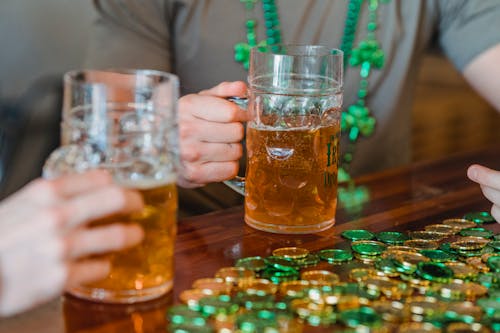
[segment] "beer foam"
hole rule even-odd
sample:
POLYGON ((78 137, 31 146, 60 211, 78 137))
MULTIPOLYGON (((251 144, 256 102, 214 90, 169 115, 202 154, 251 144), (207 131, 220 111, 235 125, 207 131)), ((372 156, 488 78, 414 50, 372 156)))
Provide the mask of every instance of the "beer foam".
POLYGON ((132 188, 138 190, 145 190, 153 188, 157 188, 163 186, 176 183, 177 178, 176 174, 171 174, 167 175, 161 179, 147 178, 142 179, 138 180, 134 180, 126 179, 128 180, 120 179, 121 180, 115 179, 116 183, 121 186, 127 188, 132 188))

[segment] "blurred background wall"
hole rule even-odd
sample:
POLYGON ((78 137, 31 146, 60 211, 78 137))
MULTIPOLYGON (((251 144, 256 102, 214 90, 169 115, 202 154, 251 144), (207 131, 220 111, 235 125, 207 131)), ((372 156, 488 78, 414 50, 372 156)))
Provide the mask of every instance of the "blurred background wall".
POLYGON ((92 21, 93 15, 92 0, 0 0, 0 7, 0 92, 3 97, 19 97, 33 81, 40 77, 55 74, 59 74, 67 70, 80 67, 85 55, 88 38, 88 27, 92 21))
MULTIPOLYGON (((94 16, 91 0, 0 0, 0 199, 39 175, 45 158, 58 144, 62 72, 81 67, 88 41, 88 28, 94 16)), ((500 116, 487 103, 471 90, 446 59, 433 53, 423 60, 413 111, 413 161, 420 161, 485 145, 500 143, 500 116)))
POLYGON ((444 155, 468 150, 487 145, 500 145, 500 113, 494 109, 470 87, 461 75, 446 58, 438 54, 430 53, 425 57, 421 66, 413 107, 412 146, 413 161, 418 161, 438 158, 444 155))
POLYGON ((50 152, 58 145, 62 87, 61 82, 62 73, 68 70, 81 67, 87 46, 89 27, 93 19, 92 0, 0 0, 0 200, 4 197, 40 174, 43 162, 50 152))

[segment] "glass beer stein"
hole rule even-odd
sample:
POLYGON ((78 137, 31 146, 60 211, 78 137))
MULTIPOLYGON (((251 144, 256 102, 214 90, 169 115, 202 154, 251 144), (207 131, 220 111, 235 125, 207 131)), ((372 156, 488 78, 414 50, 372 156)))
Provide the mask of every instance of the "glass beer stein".
POLYGON ((343 51, 320 46, 306 45, 281 45, 264 48, 259 46, 251 50, 250 66, 248 80, 249 89, 247 109, 251 119, 247 124, 246 133, 247 163, 245 180, 237 179, 225 183, 245 196, 245 223, 257 229, 277 233, 315 233, 326 229, 334 225, 337 200, 337 173, 339 149, 341 108, 343 95, 343 51))
POLYGON ((176 175, 178 156, 178 138, 176 106, 178 95, 178 80, 175 75, 154 71, 139 70, 125 71, 76 71, 67 73, 64 77, 64 92, 62 128, 62 146, 51 154, 44 167, 44 177, 53 178, 63 174, 97 168, 107 169, 113 176, 115 182, 121 186, 137 190, 141 194, 145 204, 144 210, 139 213, 107 217, 91 223, 89 227, 116 222, 141 224, 146 236, 141 244, 126 250, 105 255, 111 261, 111 270, 106 279, 97 282, 72 288, 68 292, 76 296, 93 300, 116 303, 130 303, 156 298, 172 289, 174 270, 173 256, 176 231, 177 198, 176 185, 176 175))

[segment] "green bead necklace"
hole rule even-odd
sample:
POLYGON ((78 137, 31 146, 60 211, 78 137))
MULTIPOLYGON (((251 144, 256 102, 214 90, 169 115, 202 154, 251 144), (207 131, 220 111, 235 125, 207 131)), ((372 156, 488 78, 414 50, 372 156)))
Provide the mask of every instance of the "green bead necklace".
MULTIPOLYGON (((384 65, 385 55, 376 37, 379 4, 378 0, 349 0, 348 9, 345 21, 344 30, 340 48, 344 53, 344 65, 360 68, 360 82, 357 97, 357 101, 342 112, 341 121, 341 130, 348 135, 349 143, 344 152, 338 175, 339 182, 350 180, 348 170, 352 159, 356 141, 362 136, 367 137, 374 133, 376 120, 371 114, 366 102, 369 84, 368 79, 373 69, 381 69, 384 65), (364 1, 368 2, 369 16, 367 27, 367 35, 365 39, 359 42, 357 46, 353 48, 361 7, 364 1)), ((257 21, 253 11, 258 0, 239 0, 245 5, 246 13, 246 20, 245 24, 247 41, 234 44, 234 56, 236 61, 242 64, 245 69, 249 68, 250 48, 257 46, 271 46, 271 50, 275 46, 277 51, 282 40, 279 16, 275 0, 261 0, 267 39, 257 42, 257 21)), ((390 0, 380 0, 386 2, 390 0)))

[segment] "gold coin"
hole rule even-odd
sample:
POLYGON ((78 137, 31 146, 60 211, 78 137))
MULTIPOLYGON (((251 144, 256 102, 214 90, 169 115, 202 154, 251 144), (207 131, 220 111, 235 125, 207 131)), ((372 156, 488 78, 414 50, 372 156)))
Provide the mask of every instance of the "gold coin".
POLYGON ((429 225, 425 226, 425 230, 428 231, 432 231, 442 233, 449 235, 452 235, 456 233, 462 229, 455 227, 454 227, 450 225, 440 224, 431 224, 433 225, 429 225))
POLYGON ((320 304, 312 302, 306 299, 296 299, 291 301, 290 306, 291 308, 300 318, 305 319, 310 316, 314 315, 319 316, 325 316, 331 314, 333 311, 333 307, 329 305, 325 304, 320 304))
POLYGON ((461 230, 462 229, 466 228, 475 227, 476 225, 476 223, 465 219, 457 218, 451 218, 453 219, 449 219, 443 220, 442 224, 450 226, 455 227, 461 230))
POLYGON ((479 250, 485 247, 489 242, 490 241, 486 239, 481 237, 467 236, 469 237, 461 237, 455 241, 449 244, 452 249, 468 251, 479 250))
POLYGON ((433 297, 427 296, 416 296, 406 299, 406 304, 409 308, 410 312, 413 314, 426 316, 433 315, 443 312, 445 308, 445 304, 437 299, 433 297))
POLYGON ((423 240, 440 241, 448 236, 448 234, 434 231, 411 231, 407 233, 409 235, 411 239, 419 240, 423 240))
MULTIPOLYGON (((235 324, 237 315, 235 314, 230 314, 220 313, 215 316, 215 317, 213 321, 213 325, 216 332, 234 332, 235 330, 235 324)), ((185 330, 180 330, 183 331, 185 330)))
POLYGON ((465 282, 462 280, 455 279, 448 283, 435 286, 437 292, 438 292, 444 297, 451 300, 460 300, 465 298, 468 301, 473 301, 487 294, 488 290, 486 286, 473 282, 465 282))
POLYGON ((470 257, 465 260, 465 262, 468 264, 476 268, 481 272, 489 272, 490 269, 489 268, 483 261, 481 257, 470 257))
POLYGON ((403 292, 408 289, 405 283, 400 281, 393 280, 387 277, 375 276, 369 276, 359 281, 360 285, 365 286, 369 290, 379 292, 389 299, 394 300, 398 300, 402 298, 403 292))
POLYGON ((404 242, 404 245, 407 246, 414 248, 418 250, 431 249, 436 249, 439 247, 439 243, 435 241, 431 240, 412 239, 404 242))
POLYGON ((478 298, 480 298, 486 295, 488 291, 488 288, 482 285, 475 282, 467 282, 465 283, 466 293, 466 299, 472 301, 478 298))
POLYGON ((251 278, 243 278, 238 281, 238 288, 243 291, 247 292, 248 294, 267 295, 271 295, 276 293, 278 289, 277 285, 276 285, 269 280, 265 279, 251 278))
POLYGON ((455 323, 450 323, 446 328, 446 332, 449 333, 461 333, 465 332, 484 333, 488 333, 492 332, 486 327, 479 323, 473 323, 453 322, 455 323))
POLYGON ((415 252, 410 252, 402 251, 400 252, 395 254, 394 259, 396 260, 404 266, 410 268, 415 268, 418 263, 421 262, 426 262, 430 260, 429 258, 419 253, 415 252))
POLYGON ((484 263, 486 263, 490 257, 496 256, 500 256, 500 254, 498 253, 483 253, 485 254, 481 255, 481 261, 484 263))
POLYGON ((467 287, 463 280, 455 279, 450 282, 443 284, 437 284, 432 288, 444 298, 450 300, 460 300, 466 298, 467 292, 467 287))
POLYGON ((378 275, 378 271, 372 268, 354 268, 350 270, 349 274, 349 278, 351 281, 358 282, 362 280, 362 279, 370 276, 374 276, 378 275))
POLYGON ((388 246, 385 252, 384 253, 395 251, 402 251, 413 252, 417 252, 417 249, 416 249, 412 247, 400 245, 395 245, 391 246, 388 246))
POLYGON ((364 255, 354 252, 353 255, 354 257, 363 263, 368 264, 372 264, 380 258, 380 256, 378 255, 364 255))
POLYGON ((429 290, 431 286, 431 281, 423 279, 417 278, 411 275, 401 274, 403 275, 400 275, 401 279, 407 282, 410 286, 416 290, 418 294, 425 295, 426 295, 429 290))
POLYGON ((355 295, 341 295, 338 297, 337 304, 337 310, 339 311, 343 311, 353 309, 357 309, 362 306, 368 306, 370 305, 370 301, 366 298, 355 295))
POLYGON ((389 278, 385 277, 375 276, 368 276, 363 279, 361 279, 360 284, 361 285, 365 286, 369 289, 380 290, 380 291, 394 289, 392 288, 397 288, 397 283, 393 280, 389 278))
POLYGON ((324 288, 321 286, 312 286, 307 292, 307 297, 312 301, 316 303, 321 304, 336 305, 341 294, 341 290, 335 290, 328 287, 324 288))
POLYGON ((409 312, 407 307, 405 307, 403 303, 399 301, 377 300, 373 302, 372 301, 371 306, 375 311, 381 315, 383 320, 393 323, 400 323, 409 320, 409 312))
POLYGON ((454 277, 466 280, 475 278, 478 275, 479 271, 475 268, 465 263, 459 262, 448 262, 450 263, 445 263, 446 266, 452 269, 454 273, 454 277))
POLYGON ((340 280, 338 275, 332 272, 325 270, 309 270, 311 271, 306 271, 301 274, 301 278, 302 280, 306 280, 312 284, 328 285, 332 285, 338 283, 340 280))
POLYGON ((280 248, 273 250, 272 254, 274 256, 292 259, 301 259, 307 257, 310 251, 304 248, 294 247, 283 247, 285 248, 280 248))
POLYGON ((240 279, 245 278, 255 277, 255 272, 251 270, 247 269, 243 267, 223 267, 218 270, 215 275, 216 278, 220 278, 226 281, 227 282, 237 284, 237 283, 240 279))
POLYGON ((472 302, 468 301, 459 301, 457 302, 453 302, 448 304, 447 311, 453 312, 458 314, 460 315, 464 315, 473 317, 476 321, 480 321, 482 317, 483 313, 482 309, 478 306, 472 302))
POLYGON ((204 293, 212 295, 226 294, 230 294, 232 288, 232 284, 227 282, 223 279, 219 278, 200 278, 202 279, 195 280, 192 286, 193 289, 198 289, 203 291, 204 293))
POLYGON ((398 250, 394 249, 389 251, 384 252, 381 256, 383 259, 396 259, 397 256, 406 254, 410 256, 413 254, 418 253, 416 254, 420 255, 414 248, 413 251, 403 250, 398 250))
POLYGON ((304 297, 307 290, 311 285, 309 281, 301 280, 294 280, 296 281, 292 281, 282 282, 279 286, 279 290, 281 295, 283 296, 300 297, 304 297))
POLYGON ((206 295, 208 294, 201 290, 197 289, 189 289, 182 291, 179 296, 180 301, 185 304, 189 307, 193 309, 197 307, 198 305, 198 301, 202 298, 208 296, 206 295))
POLYGON ((426 322, 422 323, 418 322, 409 322, 407 323, 402 323, 397 331, 399 333, 440 333, 441 329, 438 328, 431 324, 426 322))

